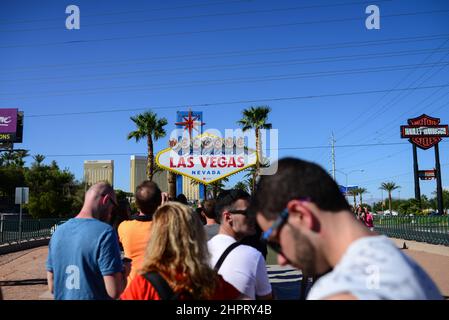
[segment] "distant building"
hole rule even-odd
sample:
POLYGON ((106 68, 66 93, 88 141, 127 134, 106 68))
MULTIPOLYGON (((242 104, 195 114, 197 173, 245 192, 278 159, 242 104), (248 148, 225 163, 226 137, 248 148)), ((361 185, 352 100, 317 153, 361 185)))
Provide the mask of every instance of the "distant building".
MULTIPOLYGON (((138 185, 142 182, 147 179, 146 172, 147 160, 147 156, 140 156, 132 155, 130 159, 130 188, 129 192, 134 193, 138 185)), ((158 184, 159 188, 164 192, 168 192, 168 171, 158 171, 153 177, 153 181, 158 184)))
MULTIPOLYGON (((147 156, 140 156, 132 155, 130 159, 130 192, 134 193, 138 185, 142 182, 147 179, 146 172, 147 160, 147 156)), ((199 186, 191 183, 191 179, 187 177, 178 176, 177 181, 177 195, 182 193, 190 200, 198 200, 203 197, 200 194, 199 186)), ((159 188, 164 192, 168 192, 168 171, 157 171, 153 177, 153 181, 158 184, 159 188)))
POLYGON ((86 185, 90 186, 98 182, 105 181, 109 183, 113 186, 114 184, 114 160, 85 160, 84 163, 84 181, 86 185))

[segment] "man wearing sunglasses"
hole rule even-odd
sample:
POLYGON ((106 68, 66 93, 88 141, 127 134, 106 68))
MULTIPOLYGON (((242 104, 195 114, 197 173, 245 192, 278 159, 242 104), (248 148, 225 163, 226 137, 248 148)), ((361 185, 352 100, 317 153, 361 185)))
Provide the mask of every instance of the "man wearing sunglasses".
POLYGON ((272 299, 272 289, 268 279, 265 261, 261 253, 252 247, 237 242, 241 240, 245 237, 255 233, 255 221, 254 217, 248 217, 248 207, 250 199, 249 194, 241 190, 234 189, 232 190, 225 190, 221 192, 217 200, 215 208, 218 219, 220 223, 219 233, 208 242, 208 246, 211 257, 211 264, 225 280, 231 284, 236 288, 245 296, 250 299, 272 299))
POLYGON ((387 237, 376 234, 358 222, 350 211, 350 207, 333 179, 319 165, 293 158, 286 158, 279 161, 276 174, 269 176, 261 176, 251 206, 251 213, 257 214, 257 220, 264 232, 263 237, 278 254, 278 261, 280 265, 290 264, 303 271, 304 275, 315 276, 322 275, 313 286, 306 299, 405 299, 441 299, 441 295, 432 280, 414 261, 399 250, 387 237))
POLYGON ((46 266, 49 289, 57 300, 105 300, 118 298, 126 286, 126 279, 131 266, 122 264, 117 236, 113 228, 108 223, 113 210, 117 205, 116 197, 113 188, 107 183, 97 183, 86 192, 84 204, 79 214, 58 227, 52 236, 49 246, 49 251, 46 266))

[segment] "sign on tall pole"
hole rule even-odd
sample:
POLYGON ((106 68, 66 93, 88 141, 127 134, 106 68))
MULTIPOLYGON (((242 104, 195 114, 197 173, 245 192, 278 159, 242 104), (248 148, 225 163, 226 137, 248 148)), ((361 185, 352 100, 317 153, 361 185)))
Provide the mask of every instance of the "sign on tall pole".
POLYGON ((419 180, 419 174, 416 147, 426 150, 432 147, 435 147, 435 174, 437 182, 437 199, 438 213, 442 215, 443 211, 442 186, 438 143, 443 139, 441 138, 449 137, 449 130, 448 125, 440 125, 440 118, 434 118, 424 114, 416 118, 408 119, 408 125, 401 126, 401 138, 408 138, 413 145, 414 172, 415 180, 415 196, 416 200, 420 201, 419 180))
POLYGON ((19 235, 19 243, 21 243, 22 235, 22 206, 23 204, 27 204, 29 201, 29 188, 27 187, 17 187, 15 191, 15 204, 19 204, 20 206, 19 221, 19 231, 18 229, 19 235))

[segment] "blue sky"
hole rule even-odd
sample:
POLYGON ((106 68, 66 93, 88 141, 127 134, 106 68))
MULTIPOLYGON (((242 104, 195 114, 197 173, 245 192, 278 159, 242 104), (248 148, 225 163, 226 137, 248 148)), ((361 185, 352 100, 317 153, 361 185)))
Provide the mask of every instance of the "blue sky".
MULTIPOLYGON (((449 4, 445 1, 310 1, 272 1, 264 0, 242 1, 44 1, 3 0, 0 5, 0 108, 17 107, 25 112, 24 143, 19 147, 29 149, 32 154, 40 153, 68 168, 81 180, 84 159, 113 159, 115 163, 115 187, 129 190, 129 154, 146 152, 145 142, 126 141, 126 134, 134 128, 128 117, 150 108, 169 121, 168 130, 173 129, 177 110, 187 110, 189 105, 246 100, 258 100, 302 96, 298 99, 256 102, 271 106, 270 121, 279 131, 280 155, 300 157, 320 164, 330 170, 331 149, 308 147, 328 146, 331 134, 335 133, 337 180, 344 185, 348 173, 348 183, 368 188, 368 199, 381 198, 379 187, 382 181, 394 181, 402 187, 395 197, 413 197, 412 148, 410 144, 399 145, 352 147, 347 145, 395 143, 408 142, 400 139, 399 128, 409 118, 426 113, 449 124, 449 89, 448 85, 449 39, 449 4), (65 30, 65 7, 71 4, 79 5, 81 13, 81 30, 65 30), (365 8, 370 4, 378 4, 381 14, 381 30, 365 29, 365 8), (107 154, 103 156, 87 156, 87 154, 107 154), (97 113, 82 112, 109 111, 97 113)), ((243 108, 250 107, 250 102, 192 108, 203 113, 207 128, 234 128, 243 108)), ((449 142, 440 145, 443 187, 449 187, 449 142)), ((434 150, 419 151, 420 170, 434 167, 434 150)), ((435 181, 421 183, 422 194, 430 195, 435 189, 435 181)), ((167 138, 156 142, 156 152, 167 145, 167 138)), ((242 174, 231 177, 230 186, 240 179, 242 174)))

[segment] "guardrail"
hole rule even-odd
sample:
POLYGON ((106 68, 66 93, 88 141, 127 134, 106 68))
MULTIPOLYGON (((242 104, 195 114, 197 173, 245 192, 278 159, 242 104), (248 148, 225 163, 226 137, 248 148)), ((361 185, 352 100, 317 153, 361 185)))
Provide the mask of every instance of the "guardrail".
POLYGON ((20 228, 18 220, 0 220, 0 245, 15 243, 19 243, 23 241, 26 241, 51 237, 52 234, 60 222, 61 222, 67 219, 26 219, 22 221, 22 227, 20 228))
POLYGON ((389 216, 385 217, 381 216, 376 216, 374 219, 374 227, 376 232, 387 235, 387 236, 402 239, 423 242, 433 244, 449 246, 449 216, 434 216, 430 217, 422 216, 389 216))

